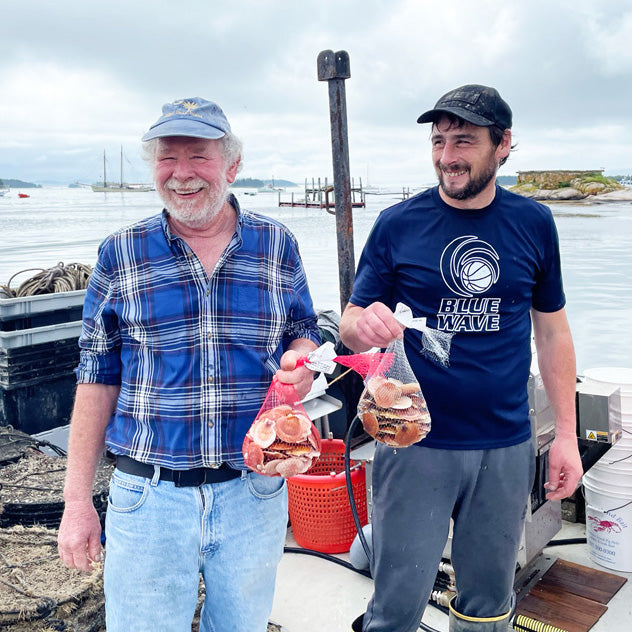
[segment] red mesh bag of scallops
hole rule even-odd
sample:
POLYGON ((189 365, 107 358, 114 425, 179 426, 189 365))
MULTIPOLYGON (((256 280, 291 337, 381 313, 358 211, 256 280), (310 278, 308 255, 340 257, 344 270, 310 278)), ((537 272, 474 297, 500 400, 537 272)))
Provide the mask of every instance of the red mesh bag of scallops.
POLYGON ((309 469, 314 459, 320 457, 321 447, 321 437, 306 412, 293 385, 280 382, 274 377, 263 403, 243 442, 242 451, 246 465, 255 472, 269 476, 280 476, 287 478, 303 473, 309 469))

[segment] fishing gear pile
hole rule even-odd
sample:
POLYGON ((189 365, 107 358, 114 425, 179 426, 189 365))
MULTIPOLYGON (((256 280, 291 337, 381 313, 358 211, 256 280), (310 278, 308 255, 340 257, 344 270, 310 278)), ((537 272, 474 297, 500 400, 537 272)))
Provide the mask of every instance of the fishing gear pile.
POLYGON ((35 268, 23 270, 13 275, 5 285, 0 285, 0 298, 16 298, 86 289, 92 270, 91 266, 79 263, 72 263, 66 264, 60 262, 55 266, 47 269, 35 268), (11 282, 19 275, 32 270, 40 270, 37 274, 23 282, 15 289, 11 288, 11 282))
POLYGON ((17 526, 0 530, 0 628, 7 632, 28 632, 71 631, 96 632, 104 627, 104 599, 102 583, 102 564, 95 564, 92 573, 86 573, 66 568, 59 558, 57 551, 57 531, 40 526, 28 527, 17 526))
MULTIPOLYGON (((67 461, 65 457, 48 455, 36 449, 30 449, 18 460, 0 468, 0 527, 40 525, 55 528, 59 526, 64 508, 63 490, 67 461)), ((110 459, 104 459, 98 465, 93 488, 93 503, 103 525, 105 517, 110 476, 113 470, 113 464, 110 459)))

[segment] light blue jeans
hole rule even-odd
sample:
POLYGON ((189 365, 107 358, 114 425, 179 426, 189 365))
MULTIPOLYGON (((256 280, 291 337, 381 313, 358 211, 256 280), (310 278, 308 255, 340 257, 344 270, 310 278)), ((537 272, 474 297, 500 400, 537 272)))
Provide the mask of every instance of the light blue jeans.
POLYGON ((198 595, 199 573, 203 576, 206 593, 200 624, 200 632, 265 632, 272 605, 277 566, 282 556, 287 526, 287 490, 282 477, 272 478, 249 472, 229 481, 194 487, 175 487, 174 483, 139 477, 115 470, 112 478, 106 521, 106 548, 104 572, 104 585, 106 600, 106 624, 108 632, 190 632, 198 595))

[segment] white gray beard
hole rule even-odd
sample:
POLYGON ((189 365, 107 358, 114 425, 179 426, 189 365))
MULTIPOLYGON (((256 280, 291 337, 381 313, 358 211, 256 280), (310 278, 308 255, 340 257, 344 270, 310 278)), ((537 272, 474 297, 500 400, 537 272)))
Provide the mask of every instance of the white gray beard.
MULTIPOLYGON (((183 224, 192 228, 196 228, 207 225, 216 217, 222 208, 227 198, 228 183, 222 179, 221 183, 217 186, 211 188, 208 182, 203 181, 190 183, 187 183, 187 188, 194 189, 203 186, 209 191, 209 198, 206 204, 203 208, 196 210, 196 200, 172 200, 160 190, 159 194, 166 208, 170 215, 183 224)), ((176 188, 184 188, 176 179, 170 179, 164 184, 165 188, 171 187, 176 188)))

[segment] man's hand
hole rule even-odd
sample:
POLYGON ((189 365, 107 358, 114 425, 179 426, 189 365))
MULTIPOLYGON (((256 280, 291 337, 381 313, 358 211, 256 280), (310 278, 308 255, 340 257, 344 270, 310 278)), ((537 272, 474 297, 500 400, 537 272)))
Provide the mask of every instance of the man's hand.
POLYGON ((298 367, 296 366, 298 359, 303 356, 298 352, 293 350, 289 350, 282 355, 280 362, 280 369, 276 374, 276 378, 281 382, 287 384, 292 384, 298 393, 299 399, 303 399, 310 390, 314 379, 314 373, 309 369, 302 365, 298 367))
POLYGON ((101 527, 97 513, 91 499, 87 501, 67 501, 58 533, 58 549, 61 560, 68 567, 90 572, 92 568, 92 563, 100 561, 101 557, 101 527))
POLYGON ((583 473, 583 469, 577 443, 577 437, 571 433, 556 436, 549 452, 548 480, 543 486, 549 491, 546 495, 547 500, 559 500, 571 496, 577 488, 580 479, 583 473))
POLYGON ((379 302, 375 302, 364 308, 349 304, 345 310, 341 322, 340 329, 341 337, 345 345, 354 351, 359 352, 366 351, 374 347, 383 348, 396 339, 402 339, 404 327, 395 319, 392 311, 384 304, 379 302))

